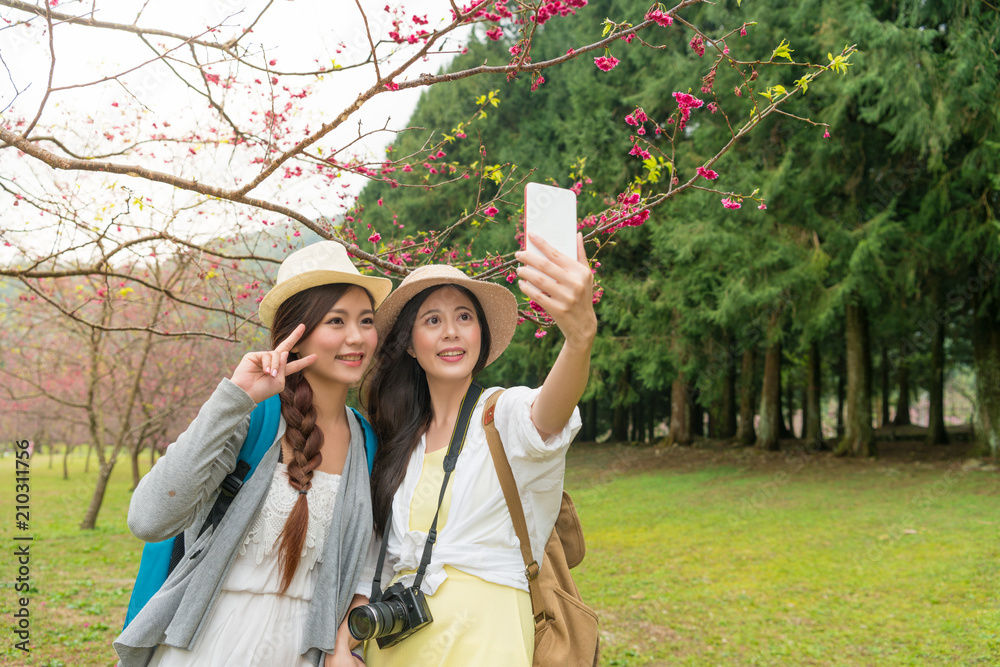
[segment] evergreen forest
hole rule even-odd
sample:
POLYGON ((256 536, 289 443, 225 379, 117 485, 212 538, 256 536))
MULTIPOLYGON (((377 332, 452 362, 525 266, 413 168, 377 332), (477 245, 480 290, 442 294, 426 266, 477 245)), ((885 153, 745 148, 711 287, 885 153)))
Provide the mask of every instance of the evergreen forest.
MULTIPOLYGON (((850 71, 811 89, 717 161, 718 188, 758 187, 767 207, 730 210, 709 192, 688 193, 654 210, 648 222, 599 240, 600 328, 583 412, 583 438, 692 444, 700 435, 776 450, 780 438, 801 437, 806 448, 853 456, 877 456, 876 428, 905 427, 919 419, 928 444, 948 444, 948 426, 962 421, 978 456, 1000 456, 1000 11, 981 0, 910 1, 812 0, 796 3, 756 0, 740 8, 732 1, 697 7, 695 20, 722 33, 745 22, 762 52, 786 39, 797 58, 816 63, 853 41, 859 46, 850 71), (947 388, 959 406, 945 413, 947 388)), ((675 109, 674 91, 688 92, 700 57, 679 34, 663 39, 674 58, 654 60, 650 48, 614 49, 627 77, 606 78, 590 58, 581 58, 538 82, 529 77, 460 80, 425 92, 408 125, 414 128, 389 149, 397 159, 443 138, 430 128, 462 128, 475 99, 492 93, 498 100, 463 141, 450 142, 438 174, 418 170, 400 177, 401 189, 374 181, 362 191, 356 213, 385 239, 400 238, 411 229, 440 230, 495 194, 490 178, 443 190, 428 186, 448 178, 444 164, 480 164, 522 177, 517 165, 538 165, 528 180, 578 188, 579 219, 606 208, 618 194, 672 176, 661 160, 642 161, 617 149, 636 131, 624 119, 638 108, 663 119, 675 109), (629 79, 630 92, 614 84, 629 79)), ((509 352, 480 379, 483 384, 538 384, 559 348, 556 328, 544 335, 529 323, 522 325, 509 352)), ((593 0, 573 19, 539 27, 531 53, 536 61, 560 55, 608 17, 645 10, 638 3, 593 0)), ((496 217, 456 231, 457 245, 500 254, 516 250, 523 206, 518 197, 506 197, 496 217)), ((690 140, 678 142, 675 164, 695 164, 730 131, 723 122, 692 117, 690 140)), ((450 66, 455 69, 507 61, 516 33, 494 40, 480 34, 450 66)), ((721 108, 742 102, 722 67, 707 85, 721 108)))

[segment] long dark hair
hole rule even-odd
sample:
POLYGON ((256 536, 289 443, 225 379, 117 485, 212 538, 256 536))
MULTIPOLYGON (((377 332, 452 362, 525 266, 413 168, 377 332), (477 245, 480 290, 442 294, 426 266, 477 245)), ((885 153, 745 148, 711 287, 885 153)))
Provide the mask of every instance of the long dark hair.
POLYGON ((490 333, 484 312, 478 300, 471 291, 458 285, 447 284, 427 288, 410 299, 401 310, 391 330, 380 343, 379 350, 363 384, 362 400, 372 424, 380 439, 371 476, 372 501, 375 529, 380 535, 389 519, 393 496, 405 476, 409 460, 432 417, 430 394, 424 371, 408 351, 418 310, 430 294, 440 289, 450 288, 457 289, 472 302, 481 329, 481 350, 472 375, 478 374, 485 366, 490 350, 490 333))
MULTIPOLYGON (((311 488, 313 471, 320 465, 322 458, 321 450, 324 440, 323 432, 316 424, 317 412, 313 403, 313 390, 301 371, 285 378, 285 388, 280 392, 281 411, 286 423, 285 437, 292 451, 292 460, 288 461, 288 478, 290 486, 297 491, 307 491, 311 488)), ((301 322, 306 328, 300 340, 304 341, 323 320, 335 305, 353 285, 338 283, 309 288, 290 297, 278 307, 271 330, 271 344, 273 349, 290 334, 301 322)), ((300 493, 279 536, 279 569, 281 573, 280 593, 286 592, 297 569, 308 526, 308 502, 306 493, 300 493)), ((298 354, 289 352, 288 363, 298 359, 298 354)))

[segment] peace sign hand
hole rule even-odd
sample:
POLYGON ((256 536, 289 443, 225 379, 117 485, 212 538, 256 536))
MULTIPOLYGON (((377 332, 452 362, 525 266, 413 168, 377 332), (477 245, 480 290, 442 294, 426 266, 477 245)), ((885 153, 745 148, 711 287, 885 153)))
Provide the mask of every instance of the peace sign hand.
POLYGON ((312 354, 289 363, 287 361, 288 355, 305 331, 305 324, 299 324, 287 338, 271 351, 250 352, 245 355, 233 373, 231 381, 247 393, 255 403, 259 403, 282 391, 284 387, 286 377, 307 367, 316 361, 318 355, 312 354))

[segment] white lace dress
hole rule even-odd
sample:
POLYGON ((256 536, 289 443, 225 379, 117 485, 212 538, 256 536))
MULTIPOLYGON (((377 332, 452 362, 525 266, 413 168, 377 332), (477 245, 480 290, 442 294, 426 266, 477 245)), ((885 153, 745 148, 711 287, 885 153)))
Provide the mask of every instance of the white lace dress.
POLYGON ((315 471, 308 496, 309 518, 307 534, 299 565, 285 595, 278 594, 280 580, 277 539, 299 494, 287 482, 287 465, 278 462, 264 505, 252 524, 203 629, 191 651, 160 645, 155 652, 149 667, 208 666, 256 667, 287 666, 312 667, 299 653, 300 643, 318 572, 315 566, 321 559, 341 480, 341 476, 315 471))

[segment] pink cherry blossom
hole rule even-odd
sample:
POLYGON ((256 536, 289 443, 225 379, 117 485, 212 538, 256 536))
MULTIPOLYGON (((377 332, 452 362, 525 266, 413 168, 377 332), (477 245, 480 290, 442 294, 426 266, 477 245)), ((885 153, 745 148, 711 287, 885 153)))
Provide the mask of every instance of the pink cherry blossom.
POLYGON ((823 135, 823 138, 830 138, 830 136, 831 136, 828 128, 826 128, 823 135))
POLYGON ((498 212, 498 209, 494 206, 490 204, 483 212, 485 216, 493 218, 498 212))
POLYGON ((718 178, 718 173, 713 170, 705 168, 704 166, 697 167, 697 174, 709 180, 714 180, 718 178))
POLYGON ((645 20, 652 20, 662 27, 669 27, 673 22, 673 18, 661 10, 657 9, 649 12, 644 16, 645 20))
POLYGON ((721 202, 726 209, 741 209, 741 203, 732 199, 731 197, 726 197, 721 200, 721 202))
POLYGON ((610 56, 601 56, 594 59, 597 67, 601 70, 606 72, 611 70, 618 65, 620 61, 614 57, 609 55, 610 56))
POLYGON ((759 210, 766 210, 767 208, 766 204, 763 202, 762 201, 758 207, 759 210))
POLYGON ((747 34, 746 28, 746 24, 745 24, 741 27, 740 31, 740 35, 742 36, 746 36, 747 34))
POLYGON ((705 48, 703 39, 699 35, 695 35, 689 43, 689 45, 693 51, 699 55, 699 57, 703 57, 705 52, 705 48))
POLYGON ((520 54, 521 50, 520 46, 516 45, 513 46, 511 46, 508 50, 512 56, 516 56, 520 54))
POLYGON ((503 35, 501 28, 497 26, 490 30, 486 30, 486 35, 490 40, 494 41, 498 41, 503 35))
POLYGON ((380 233, 376 232, 375 231, 368 239, 368 241, 374 244, 378 243, 381 239, 380 233))
POLYGON ((674 92, 673 95, 678 105, 679 110, 681 113, 681 118, 678 124, 680 130, 684 129, 690 117, 691 110, 702 107, 705 102, 687 93, 674 92))

